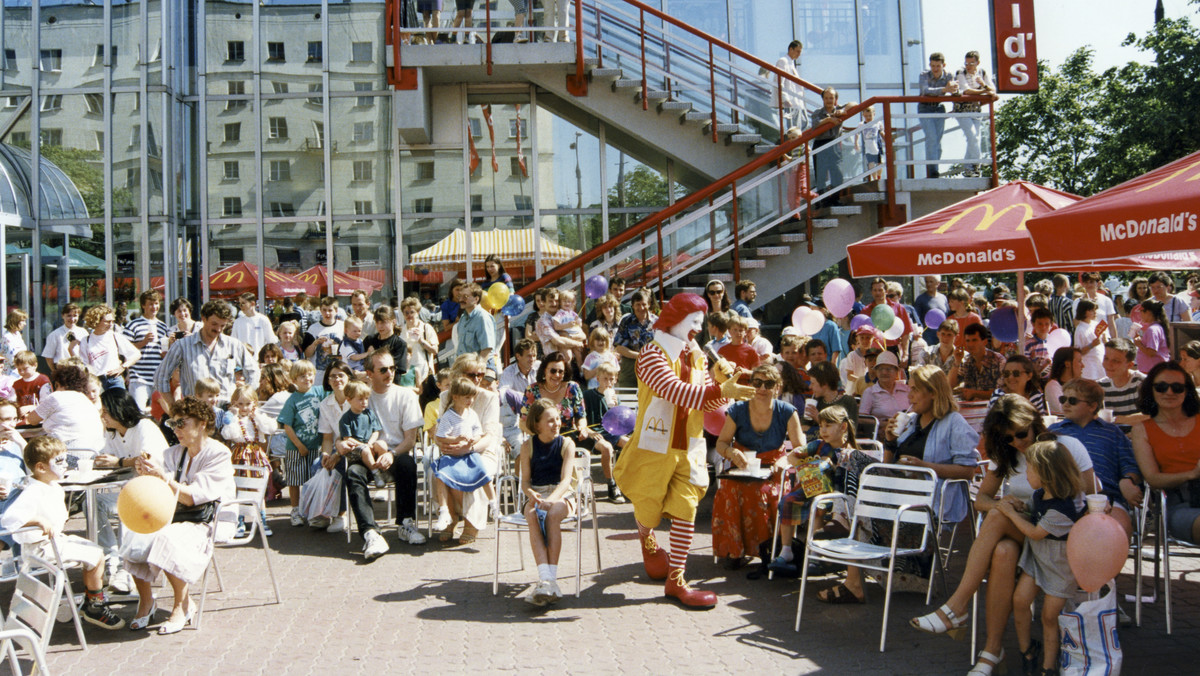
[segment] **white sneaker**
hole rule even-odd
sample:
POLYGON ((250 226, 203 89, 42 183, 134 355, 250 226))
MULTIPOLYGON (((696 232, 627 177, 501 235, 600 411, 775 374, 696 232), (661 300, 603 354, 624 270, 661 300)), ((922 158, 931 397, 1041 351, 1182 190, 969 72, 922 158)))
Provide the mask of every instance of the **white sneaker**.
POLYGON ((300 514, 299 508, 293 508, 290 515, 290 522, 292 526, 301 526, 305 525, 306 521, 304 517, 300 514))
POLYGON ((425 544, 426 539, 419 531, 419 530, 413 518, 405 518, 398 528, 398 537, 401 541, 411 545, 418 545, 425 544))
POLYGON ((381 556, 389 551, 389 546, 381 534, 376 530, 369 530, 364 537, 363 555, 365 560, 369 562, 381 556))
POLYGON ((548 603, 554 603, 562 599, 563 595, 558 585, 556 580, 549 581, 551 590, 552 597, 548 603))
POLYGON ((530 602, 535 605, 542 606, 557 600, 555 593, 554 582, 550 580, 540 580, 530 595, 530 602))
POLYGON ((318 516, 308 521, 308 525, 313 528, 318 529, 326 529, 331 523, 331 518, 324 516, 318 516))
POLYGON ((335 517, 327 527, 326 530, 329 533, 343 533, 347 528, 347 515, 343 515, 339 517, 335 517))
POLYGON ((433 527, 434 531, 442 531, 447 529, 453 523, 453 519, 448 508, 446 507, 440 507, 439 510, 438 515, 433 527))
POLYGON ((131 575, 126 570, 122 569, 116 572, 110 580, 109 586, 115 593, 124 594, 129 594, 132 590, 134 586, 131 575))

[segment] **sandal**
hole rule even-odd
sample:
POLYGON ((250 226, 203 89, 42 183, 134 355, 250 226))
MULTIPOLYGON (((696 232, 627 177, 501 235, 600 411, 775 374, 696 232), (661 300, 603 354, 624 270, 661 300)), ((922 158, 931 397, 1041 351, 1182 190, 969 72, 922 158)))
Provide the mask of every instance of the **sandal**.
POLYGON ((445 529, 436 531, 439 542, 447 542, 452 539, 454 531, 458 524, 458 521, 454 521, 445 529))
POLYGON ((969 615, 965 614, 961 616, 954 613, 947 605, 943 605, 934 612, 911 619, 910 624, 914 629, 933 634, 947 634, 957 640, 961 640, 966 632, 966 625, 969 615))
POLYGON ((862 597, 857 596, 843 584, 839 583, 833 587, 823 590, 817 594, 818 600, 832 604, 865 604, 865 595, 862 597))
POLYGON ((1028 648, 1021 653, 1023 674, 1030 676, 1034 674, 1040 673, 1043 654, 1043 647, 1041 641, 1033 640, 1028 648))
POLYGON ((1007 670, 1007 666, 1004 660, 1005 656, 1005 652, 1002 648, 998 656, 985 650, 980 652, 976 663, 969 672, 967 676, 990 676, 993 674, 1004 674, 1007 670))
POLYGON ((464 526, 463 531, 460 536, 458 542, 459 545, 469 545, 474 543, 477 539, 478 529, 472 526, 469 523, 464 526))

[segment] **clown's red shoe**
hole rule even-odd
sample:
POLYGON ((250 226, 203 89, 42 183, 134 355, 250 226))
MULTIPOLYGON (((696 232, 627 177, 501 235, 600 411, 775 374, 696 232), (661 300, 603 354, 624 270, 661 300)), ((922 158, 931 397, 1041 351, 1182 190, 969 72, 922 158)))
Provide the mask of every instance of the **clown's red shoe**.
POLYGON ((665 595, 676 599, 684 606, 688 608, 705 610, 713 608, 717 603, 717 596, 713 592, 697 590, 690 587, 684 577, 683 568, 670 569, 665 586, 665 595))
POLYGON ((640 537, 641 547, 645 569, 649 578, 653 580, 663 580, 667 578, 669 570, 669 564, 667 552, 659 546, 653 531, 648 531, 640 537))

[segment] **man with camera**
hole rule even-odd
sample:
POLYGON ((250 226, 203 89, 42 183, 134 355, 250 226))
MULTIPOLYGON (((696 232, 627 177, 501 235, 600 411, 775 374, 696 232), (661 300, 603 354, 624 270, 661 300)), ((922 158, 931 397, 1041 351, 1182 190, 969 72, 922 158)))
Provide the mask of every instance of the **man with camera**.
POLYGON ((88 336, 87 330, 77 324, 81 314, 81 309, 76 303, 68 303, 62 307, 61 316, 64 323, 48 335, 45 341, 42 355, 46 360, 48 365, 52 368, 56 362, 61 361, 71 356, 75 344, 88 336))

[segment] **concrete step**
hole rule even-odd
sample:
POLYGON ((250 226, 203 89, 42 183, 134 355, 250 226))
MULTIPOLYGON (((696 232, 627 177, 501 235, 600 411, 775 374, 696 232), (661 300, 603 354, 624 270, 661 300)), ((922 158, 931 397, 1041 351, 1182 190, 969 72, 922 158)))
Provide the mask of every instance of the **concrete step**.
POLYGON ((839 224, 838 218, 813 218, 813 227, 825 229, 832 228, 836 228, 839 224))
POLYGON ((619 68, 593 68, 590 73, 593 79, 593 80, 604 79, 620 79, 624 72, 619 68))
POLYGON ((859 192, 853 194, 852 198, 855 203, 881 203, 886 201, 886 193, 882 192, 859 192))
MULTIPOLYGON (((733 270, 733 265, 732 258, 724 258, 714 261, 709 264, 709 269, 715 271, 728 272, 733 270)), ((753 259, 743 258, 739 261, 741 270, 754 269, 764 269, 766 266, 766 261, 761 259, 753 259)))
POLYGON ((858 206, 851 206, 846 205, 830 207, 826 210, 829 215, 836 216, 852 216, 861 215, 862 211, 862 207, 858 206))
MULTIPOLYGON (((660 90, 648 90, 646 93, 646 99, 651 102, 664 101, 670 97, 669 92, 660 90)), ((642 99, 642 95, 640 91, 635 94, 635 101, 640 103, 642 99)))
POLYGON ((683 122, 709 122, 711 119, 711 112, 699 111, 693 111, 686 112, 682 118, 681 118, 683 122))
POLYGON ((755 256, 766 257, 788 255, 791 253, 791 247, 787 246, 759 246, 754 248, 755 256))
POLYGON ((600 60, 595 57, 585 57, 584 61, 584 65, 585 69, 594 69, 600 65, 600 60))
MULTIPOLYGON (((740 132, 740 125, 729 123, 718 123, 716 126, 716 130, 718 134, 734 134, 740 132)), ((711 123, 704 126, 704 133, 707 134, 711 133, 712 124, 711 123)))
POLYGON ((692 284, 699 284, 701 289, 710 281, 720 281, 729 284, 733 284, 733 275, 729 273, 702 273, 700 274, 691 274, 686 279, 687 283, 692 284))
POLYGON ((624 89, 641 88, 641 80, 634 78, 619 78, 613 81, 612 86, 613 91, 618 91, 624 89))
POLYGON ((761 235, 753 240, 755 244, 763 247, 767 247, 783 245, 800 244, 806 242, 807 237, 805 232, 772 232, 767 234, 761 235))
POLYGON ((756 144, 762 139, 761 134, 740 132, 728 135, 726 138, 726 145, 739 144, 756 144))
POLYGON ((691 110, 692 106, 691 102, 677 101, 663 101, 658 104, 658 112, 669 112, 681 114, 686 113, 691 110))
MULTIPOLYGON (((704 295, 704 286, 677 286, 673 288, 675 293, 692 293, 700 296, 704 295)), ((673 294, 668 293, 668 298, 673 294)))
POLYGON ((747 154, 752 156, 755 155, 761 155, 771 151, 775 146, 769 143, 756 143, 755 145, 747 149, 747 154))

